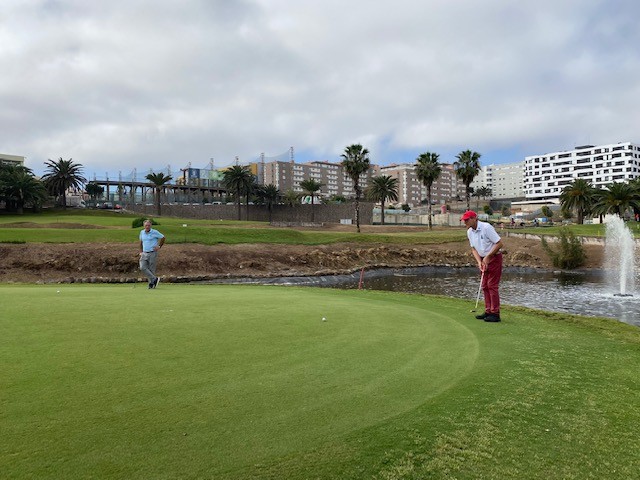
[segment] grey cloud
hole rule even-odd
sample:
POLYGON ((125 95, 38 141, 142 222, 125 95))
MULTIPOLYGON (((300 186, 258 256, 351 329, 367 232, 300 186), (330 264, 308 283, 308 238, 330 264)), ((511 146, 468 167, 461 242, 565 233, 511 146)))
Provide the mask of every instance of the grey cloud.
POLYGON ((529 147, 532 151, 567 148, 587 137, 594 142, 637 140, 630 113, 638 107, 638 33, 634 23, 640 10, 634 1, 617 1, 615 10, 607 1, 419 1, 355 1, 223 0, 86 2, 80 0, 34 1, 11 0, 0 5, 0 60, 6 68, 0 81, 0 152, 25 155, 37 170, 47 158, 72 157, 94 172, 163 167, 170 163, 177 168, 191 162, 204 165, 213 156, 218 165, 230 163, 237 154, 244 161, 254 160, 260 152, 276 155, 291 146, 321 158, 337 159, 346 144, 363 141, 374 152, 384 152, 384 161, 403 161, 402 153, 422 148, 494 150, 529 147))

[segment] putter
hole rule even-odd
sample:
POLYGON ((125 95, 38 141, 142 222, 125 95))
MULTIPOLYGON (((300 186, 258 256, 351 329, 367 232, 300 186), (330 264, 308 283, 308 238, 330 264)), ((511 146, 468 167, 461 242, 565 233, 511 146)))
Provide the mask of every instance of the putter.
POLYGON ((480 284, 478 290, 475 306, 475 308, 469 311, 472 312, 476 312, 477 310, 478 305, 481 291, 484 274, 484 271, 482 271, 480 284))

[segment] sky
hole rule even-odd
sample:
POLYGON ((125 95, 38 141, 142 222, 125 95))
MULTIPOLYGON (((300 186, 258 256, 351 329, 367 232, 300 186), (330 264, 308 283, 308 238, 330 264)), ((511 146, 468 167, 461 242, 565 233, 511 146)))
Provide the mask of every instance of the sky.
POLYGON ((372 164, 413 163, 421 152, 439 153, 441 162, 453 163, 457 154, 468 149, 481 153, 481 165, 520 162, 526 156, 565 150, 581 145, 640 141, 637 118, 640 107, 640 2, 633 0, 261 0, 1 0, 0 11, 0 153, 25 156, 27 166, 41 174, 48 159, 70 158, 83 166, 86 177, 166 170, 176 171, 189 165, 205 169, 212 159, 215 167, 257 161, 263 152, 267 160, 286 154, 292 146, 296 162, 319 160, 338 162, 346 146, 359 143, 369 150, 372 164))

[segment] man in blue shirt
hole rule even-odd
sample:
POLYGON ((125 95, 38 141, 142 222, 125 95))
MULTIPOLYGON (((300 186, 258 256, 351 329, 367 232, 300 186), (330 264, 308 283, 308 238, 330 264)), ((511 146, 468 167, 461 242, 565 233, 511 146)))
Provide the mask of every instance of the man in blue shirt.
POLYGON ((140 258, 139 265, 140 269, 147 277, 149 282, 148 287, 150 289, 156 288, 159 282, 159 278, 155 275, 158 252, 165 242, 165 236, 156 230, 151 228, 152 224, 151 220, 144 220, 144 229, 139 233, 140 245, 140 258))

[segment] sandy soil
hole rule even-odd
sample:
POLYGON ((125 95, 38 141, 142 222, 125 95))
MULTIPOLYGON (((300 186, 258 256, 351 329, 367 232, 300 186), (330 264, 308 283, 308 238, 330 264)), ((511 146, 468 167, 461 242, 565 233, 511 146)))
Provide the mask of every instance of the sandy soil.
MULTIPOLYGON (((158 273, 165 282, 180 282, 228 277, 263 277, 349 273, 367 267, 459 266, 474 265, 467 241, 434 245, 405 246, 377 244, 362 245, 344 244, 317 246, 251 244, 247 245, 223 245, 207 246, 196 244, 166 244, 161 251, 158 264, 158 273)), ((53 283, 85 282, 89 283, 108 282, 116 283, 142 281, 142 276, 138 270, 138 244, 0 244, 0 282, 53 283)), ((547 254, 542 249, 540 241, 510 237, 504 239, 506 252, 504 266, 553 268, 547 254)), ((602 247, 595 245, 584 245, 587 256, 586 268, 600 268, 602 261, 602 247)), ((412 230, 416 227, 374 227, 376 232, 412 230)), ((363 227, 364 232, 373 227, 363 227)))

